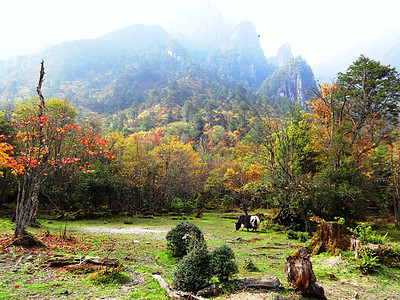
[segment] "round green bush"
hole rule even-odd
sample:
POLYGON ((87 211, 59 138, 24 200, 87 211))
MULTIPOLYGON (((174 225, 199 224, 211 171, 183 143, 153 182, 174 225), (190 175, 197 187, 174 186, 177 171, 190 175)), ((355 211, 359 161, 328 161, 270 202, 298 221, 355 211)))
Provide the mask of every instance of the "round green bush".
POLYGON ((192 223, 188 222, 182 222, 168 232, 166 237, 167 243, 168 248, 172 251, 172 256, 180 258, 184 256, 189 252, 191 241, 195 240, 200 243, 204 243, 204 238, 203 234, 199 228, 192 223))
POLYGON ((234 274, 238 272, 238 266, 234 260, 235 256, 233 251, 227 244, 222 246, 218 247, 212 251, 211 256, 211 263, 213 275, 217 276, 220 282, 226 282, 234 274))
POLYGON ((207 285, 212 277, 211 258, 204 241, 195 245, 191 251, 180 261, 175 272, 175 276, 174 281, 178 286, 182 290, 190 292, 196 292, 207 285))

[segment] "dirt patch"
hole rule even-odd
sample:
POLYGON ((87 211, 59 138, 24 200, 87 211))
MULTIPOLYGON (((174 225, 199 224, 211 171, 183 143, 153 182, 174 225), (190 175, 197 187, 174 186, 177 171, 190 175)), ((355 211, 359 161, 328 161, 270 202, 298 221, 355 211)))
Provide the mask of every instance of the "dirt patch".
POLYGON ((125 234, 136 234, 140 235, 149 234, 163 234, 168 233, 169 229, 160 228, 156 229, 151 229, 144 227, 135 227, 121 228, 99 227, 88 227, 84 230, 93 233, 98 233, 125 234))
POLYGON ((263 240, 260 238, 254 238, 249 240, 252 242, 257 242, 263 240))

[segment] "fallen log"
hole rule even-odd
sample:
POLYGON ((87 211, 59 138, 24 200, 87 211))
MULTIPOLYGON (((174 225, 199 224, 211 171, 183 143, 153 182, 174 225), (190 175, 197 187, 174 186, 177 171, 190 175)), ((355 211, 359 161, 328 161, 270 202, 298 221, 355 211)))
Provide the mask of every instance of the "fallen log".
POLYGON ((274 259, 278 260, 282 259, 282 257, 272 256, 267 255, 269 254, 263 253, 258 253, 256 254, 249 254, 249 256, 262 256, 268 259, 274 259))
POLYGON ((180 294, 175 292, 173 289, 169 288, 169 286, 163 278, 159 275, 152 275, 153 278, 159 282, 160 286, 166 290, 166 293, 169 298, 174 299, 182 299, 180 294))
POLYGON ((279 280, 276 276, 273 276, 267 279, 253 278, 249 278, 239 279, 238 282, 238 288, 241 289, 252 288, 257 289, 261 289, 276 290, 280 288, 281 284, 279 280))
MULTIPOLYGON (((208 297, 215 296, 219 294, 221 290, 214 284, 201 290, 195 295, 191 293, 182 291, 177 289, 175 285, 171 285, 167 284, 165 280, 158 274, 151 275, 152 277, 159 282, 160 286, 165 289, 167 296, 172 299, 184 299, 203 300, 207 299, 200 297, 203 296, 208 297)), ((276 276, 267 279, 253 278, 246 278, 238 280, 238 289, 244 289, 248 288, 255 289, 259 289, 276 290, 280 288, 281 284, 279 280, 276 276)))
POLYGON ((103 258, 95 257, 75 257, 55 256, 51 256, 53 257, 48 257, 43 260, 43 263, 48 265, 46 266, 55 268, 73 265, 87 264, 90 265, 97 265, 107 267, 114 267, 118 266, 119 262, 118 259, 103 258))
POLYGON ((166 283, 166 282, 160 275, 156 274, 155 274, 151 276, 159 282, 160 286, 165 289, 167 296, 172 299, 185 299, 202 300, 206 300, 206 299, 199 296, 196 296, 191 293, 186 292, 176 289, 174 285, 170 285, 166 283))
POLYGON ((291 243, 287 242, 283 243, 275 242, 272 244, 280 246, 287 246, 292 249, 295 248, 299 247, 298 246, 298 245, 291 243))
POLYGON ((198 296, 213 297, 217 296, 221 293, 222 289, 220 289, 217 285, 213 284, 210 286, 206 287, 199 291, 197 293, 198 296))
POLYGON ((235 220, 239 219, 240 215, 239 214, 237 215, 230 215, 220 216, 220 218, 228 219, 232 219, 235 220))
POLYGON ((289 250, 293 248, 291 248, 280 246, 259 246, 261 247, 256 247, 251 250, 256 251, 260 249, 282 249, 289 250))

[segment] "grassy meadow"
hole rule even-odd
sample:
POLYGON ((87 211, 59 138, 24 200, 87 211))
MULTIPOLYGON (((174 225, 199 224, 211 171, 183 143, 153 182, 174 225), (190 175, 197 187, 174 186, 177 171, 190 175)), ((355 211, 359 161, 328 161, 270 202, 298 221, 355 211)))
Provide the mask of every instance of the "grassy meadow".
MULTIPOLYGON (((13 225, 9 219, 0 218, 0 299, 62 299, 68 296, 72 299, 167 299, 164 291, 152 277, 154 273, 160 274, 168 283, 172 283, 177 262, 172 257, 166 246, 165 236, 169 230, 184 220, 192 222, 203 231, 210 252, 216 247, 225 244, 229 245, 234 252, 239 271, 236 278, 254 277, 266 279, 276 274, 283 287, 277 291, 235 291, 234 286, 225 286, 224 293, 213 299, 275 299, 280 296, 290 299, 303 299, 288 286, 284 270, 285 258, 294 252, 298 246, 309 243, 288 238, 284 228, 270 225, 264 220, 258 232, 234 231, 234 219, 229 218, 240 214, 205 213, 200 220, 190 216, 180 217, 175 216, 147 218, 134 217, 62 222, 48 219, 38 219, 43 228, 29 228, 30 232, 45 244, 46 248, 30 250, 13 247, 6 248, 12 237, 13 225), (118 282, 94 283, 93 274, 81 269, 71 270, 64 267, 48 267, 47 259, 58 255, 65 257, 106 257, 119 260, 124 266, 122 273, 128 278, 122 283, 118 282)), ((324 253, 312 258, 313 266, 319 285, 323 286, 327 299, 400 299, 400 266, 390 268, 380 264, 372 274, 363 274, 359 267, 361 259, 355 259, 352 252, 342 252, 334 257, 324 253)), ((400 235, 390 223, 382 232, 389 231, 387 243, 399 244, 400 235)))

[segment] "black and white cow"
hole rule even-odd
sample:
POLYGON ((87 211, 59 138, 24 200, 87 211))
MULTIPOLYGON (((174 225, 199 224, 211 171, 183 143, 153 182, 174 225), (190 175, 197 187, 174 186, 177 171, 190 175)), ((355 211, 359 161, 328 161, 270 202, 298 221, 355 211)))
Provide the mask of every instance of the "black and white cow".
POLYGON ((247 232, 251 227, 254 230, 252 231, 256 231, 260 224, 260 220, 258 216, 242 215, 241 215, 238 221, 238 222, 235 223, 235 229, 237 230, 241 227, 243 232, 243 228, 247 228, 247 232))

